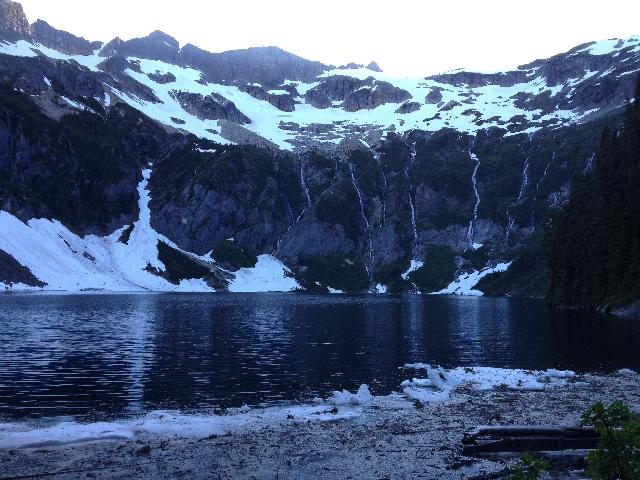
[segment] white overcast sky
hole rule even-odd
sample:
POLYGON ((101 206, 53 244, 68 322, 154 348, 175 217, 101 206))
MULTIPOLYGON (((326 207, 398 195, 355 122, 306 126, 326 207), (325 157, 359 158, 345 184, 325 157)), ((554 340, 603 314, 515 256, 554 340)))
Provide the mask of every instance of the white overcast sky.
POLYGON ((143 36, 157 29, 174 36, 181 44, 192 43, 204 49, 216 52, 246 47, 275 45, 306 58, 336 65, 350 62, 365 63, 375 59, 387 73, 399 76, 422 76, 459 68, 484 71, 512 67, 555 54, 587 41, 617 37, 622 38, 640 34, 640 0, 610 0, 597 2, 590 0, 398 0, 392 1, 362 0, 225 0, 18 0, 23 6, 31 23, 40 17, 56 27, 93 40, 107 41, 116 36, 125 39, 143 36))

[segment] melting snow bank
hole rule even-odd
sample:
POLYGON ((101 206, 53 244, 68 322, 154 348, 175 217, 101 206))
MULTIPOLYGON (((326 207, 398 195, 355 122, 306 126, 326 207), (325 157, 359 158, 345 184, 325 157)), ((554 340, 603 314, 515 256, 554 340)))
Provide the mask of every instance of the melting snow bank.
POLYGON ((346 391, 336 392, 326 400, 315 399, 313 405, 306 405, 252 409, 246 405, 237 409, 230 409, 227 415, 199 414, 184 414, 173 411, 153 411, 141 418, 107 422, 87 423, 65 422, 39 429, 37 425, 22 423, 0 423, 0 449, 30 448, 111 440, 133 440, 149 438, 167 438, 200 439, 232 433, 238 433, 280 424, 287 422, 330 422, 349 419, 361 415, 364 408, 375 403, 380 406, 404 401, 399 396, 375 397, 370 393, 367 385, 362 385, 355 394, 346 391))
POLYGON ((402 382, 403 392, 408 398, 425 403, 448 400, 453 389, 463 386, 473 390, 505 390, 528 391, 541 391, 562 386, 571 378, 576 377, 576 373, 572 371, 562 371, 551 369, 544 371, 535 371, 516 369, 506 369, 487 367, 462 367, 449 370, 425 364, 408 364, 403 368, 425 370, 428 378, 415 378, 402 382))
POLYGON ((448 287, 440 291, 432 293, 432 295, 452 295, 475 296, 483 296, 482 292, 474 289, 475 287, 482 278, 493 273, 505 272, 512 263, 501 263, 492 268, 486 268, 480 271, 475 271, 471 273, 466 273, 462 275, 448 286, 448 287))
POLYGON ((274 257, 270 255, 260 255, 256 265, 251 268, 243 268, 234 273, 235 279, 229 284, 229 291, 234 292, 282 292, 293 291, 300 287, 292 276, 291 272, 284 264, 274 257))
POLYGON ((238 409, 229 409, 226 415, 200 414, 187 414, 171 411, 153 411, 140 418, 94 423, 65 422, 43 428, 37 425, 24 423, 0 423, 0 449, 17 448, 28 448, 109 440, 142 440, 152 438, 201 439, 219 435, 244 432, 283 424, 287 422, 325 422, 352 419, 384 410, 393 409, 411 414, 416 399, 424 404, 449 400, 453 391, 460 387, 476 391, 542 391, 567 385, 571 380, 571 385, 578 386, 574 372, 553 370, 533 371, 480 367, 447 370, 425 364, 408 364, 403 368, 425 370, 428 378, 415 378, 402 382, 403 394, 394 393, 383 396, 373 396, 366 385, 362 385, 355 394, 345 390, 335 392, 325 400, 317 398, 310 404, 294 406, 281 406, 253 409, 246 406, 238 409))
MULTIPOLYGON (((151 172, 148 168, 142 172, 143 179, 138 186, 139 218, 133 225, 126 243, 123 239, 128 227, 124 226, 105 238, 89 234, 83 238, 72 232, 57 220, 32 219, 25 224, 7 212, 0 210, 0 248, 30 270, 38 279, 47 284, 45 290, 69 291, 92 290, 123 291, 213 291, 200 279, 184 280, 176 286, 149 270, 166 271, 165 266, 158 258, 158 242, 162 241, 175 248, 175 244, 153 230, 150 223, 151 214, 149 207, 150 197, 147 187, 151 172)), ((21 287, 16 285, 15 291, 21 287)))
MULTIPOLYGON (((96 480, 110 480, 114 478, 135 478, 141 480, 183 477, 195 480, 210 480, 213 471, 221 478, 281 478, 341 480, 345 478, 431 478, 446 479, 502 477, 517 460, 517 456, 465 457, 461 455, 461 440, 466 432, 480 426, 538 426, 578 425, 582 413, 597 400, 607 404, 620 399, 634 411, 640 411, 640 375, 600 375, 584 374, 579 376, 583 386, 570 377, 559 391, 471 390, 463 386, 453 391, 449 401, 418 404, 402 396, 373 397, 369 405, 351 405, 354 393, 333 398, 339 403, 345 399, 348 404, 335 407, 328 401, 321 405, 261 410, 239 409, 225 417, 188 416, 167 412, 154 412, 141 419, 118 423, 122 430, 109 423, 86 428, 85 433, 103 435, 120 434, 115 440, 85 443, 73 447, 54 444, 47 448, 0 450, 0 461, 4 478, 77 477, 89 475, 96 480), (206 434, 228 430, 226 435, 206 434)), ((0 439, 5 444, 24 445, 34 441, 41 445, 47 440, 58 441, 53 431, 28 433, 33 427, 2 425, 0 439)), ((580 467, 563 456, 561 463, 553 462, 552 478, 574 478, 569 472, 580 467)), ((70 424, 68 432, 78 428, 78 424, 70 424)), ((70 438, 80 438, 79 432, 70 438)))

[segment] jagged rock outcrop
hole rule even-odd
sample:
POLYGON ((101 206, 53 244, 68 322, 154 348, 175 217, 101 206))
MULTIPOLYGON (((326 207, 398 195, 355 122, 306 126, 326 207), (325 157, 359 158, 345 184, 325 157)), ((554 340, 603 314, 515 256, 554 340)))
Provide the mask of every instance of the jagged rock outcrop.
POLYGON ((56 29, 51 26, 46 22, 42 20, 38 20, 31 26, 32 32, 32 37, 34 41, 48 47, 69 55, 90 55, 101 47, 102 43, 98 41, 92 42, 64 31, 56 29))
POLYGON ((295 110, 295 105, 296 103, 293 97, 297 92, 294 86, 290 85, 279 87, 277 91, 281 93, 272 93, 272 91, 268 91, 262 86, 255 84, 244 86, 239 88, 256 99, 266 101, 280 110, 287 112, 291 112, 295 110))
POLYGON ((169 62, 179 61, 178 57, 180 50, 178 41, 166 33, 159 31, 155 31, 145 37, 136 38, 126 41, 116 38, 112 40, 104 46, 100 52, 100 56, 106 57, 119 56, 153 59, 169 62))
POLYGON ((21 36, 30 36, 32 32, 31 26, 28 21, 24 12, 21 4, 10 0, 0 0, 0 35, 4 34, 9 38, 18 38, 21 36))
POLYGON ((237 124, 242 125, 251 123, 251 120, 238 110, 234 103, 228 100, 216 93, 212 93, 206 96, 194 93, 178 91, 172 93, 185 110, 201 119, 214 120, 229 120, 237 124))
POLYGON ((372 109, 387 103, 401 103, 410 98, 410 93, 387 82, 378 81, 370 77, 364 80, 360 80, 351 76, 335 75, 322 80, 319 85, 309 90, 305 96, 306 102, 317 108, 329 108, 335 102, 342 102, 342 107, 347 111, 353 112, 364 109, 372 109))
POLYGON ((4 283, 5 285, 20 284, 29 286, 42 288, 46 286, 46 284, 33 275, 33 273, 26 267, 22 265, 14 258, 6 252, 0 249, 0 283, 4 283))
POLYGON ((420 109, 421 108, 421 104, 417 102, 409 102, 409 101, 404 103, 394 112, 400 114, 405 114, 414 112, 420 109))
POLYGON ((163 73, 159 72, 155 72, 147 74, 149 78, 157 83, 162 84, 167 84, 176 82, 176 77, 170 72, 163 73))

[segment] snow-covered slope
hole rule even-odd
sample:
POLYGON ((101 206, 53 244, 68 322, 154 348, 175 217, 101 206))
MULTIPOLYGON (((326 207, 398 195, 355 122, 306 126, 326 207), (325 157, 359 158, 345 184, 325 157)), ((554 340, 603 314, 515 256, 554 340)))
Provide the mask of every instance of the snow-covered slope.
POLYGON ((396 78, 364 68, 350 69, 327 69, 311 82, 286 80, 280 85, 244 84, 231 78, 223 84, 211 82, 202 70, 154 59, 128 57, 120 73, 107 66, 105 49, 98 49, 91 55, 70 55, 30 41, 0 42, 0 53, 12 56, 33 57, 38 55, 79 64, 94 72, 112 76, 105 83, 106 97, 99 100, 107 107, 113 95, 161 123, 219 142, 255 142, 254 133, 283 149, 292 149, 296 146, 338 143, 346 138, 357 137, 371 143, 386 132, 405 132, 416 129, 430 131, 451 128, 471 134, 495 125, 516 132, 532 133, 544 127, 553 127, 578 122, 624 101, 625 90, 612 85, 612 80, 622 84, 640 70, 640 36, 624 40, 608 40, 579 47, 547 61, 538 61, 514 70, 487 74, 458 71, 426 78, 396 78), (212 113, 211 108, 229 109, 228 101, 251 122, 241 126, 234 125, 234 118, 212 118, 226 116, 228 112, 212 113), (563 74, 553 64, 562 61, 563 74))
MULTIPOLYGON (((43 290, 66 291, 98 290, 103 291, 165 291, 210 292, 214 290, 202 278, 184 279, 174 285, 157 273, 166 271, 166 267, 158 257, 158 242, 163 242, 176 250, 180 250, 174 243, 154 230, 150 223, 149 194, 147 186, 152 171, 149 167, 142 172, 143 178, 138 187, 139 201, 139 218, 128 232, 124 226, 105 238, 89 234, 83 238, 72 232, 58 221, 46 219, 33 219, 25 223, 5 211, 0 211, 0 250, 6 252, 24 267, 28 268, 37 279, 46 284, 43 290)), ((277 259, 264 254, 254 268, 242 269, 235 274, 230 290, 241 292, 264 291, 291 291, 299 286, 292 278, 285 277, 287 270, 277 259)), ((19 284, 6 286, 0 281, 0 286, 17 290, 35 290, 40 288, 19 284)), ((198 256, 184 251, 188 256, 213 265, 213 260, 207 256, 198 256)))

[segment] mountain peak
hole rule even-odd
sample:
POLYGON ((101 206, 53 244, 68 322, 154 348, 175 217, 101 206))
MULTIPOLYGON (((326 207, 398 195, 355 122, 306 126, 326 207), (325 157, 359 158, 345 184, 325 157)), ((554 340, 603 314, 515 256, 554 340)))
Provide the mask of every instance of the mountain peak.
POLYGON ((166 61, 167 62, 174 61, 179 52, 179 42, 171 36, 161 31, 157 30, 144 37, 131 39, 124 41, 117 37, 111 41, 104 47, 100 53, 101 56, 116 56, 135 57, 166 61))
POLYGON ((172 48, 179 48, 179 42, 175 38, 168 34, 164 32, 159 30, 155 30, 146 37, 147 39, 156 41, 163 42, 168 46, 172 48))
POLYGON ((375 72, 382 72, 382 70, 378 63, 374 61, 372 61, 364 68, 366 68, 375 72))
POLYGON ((31 27, 24 12, 21 4, 10 0, 0 0, 0 31, 2 31, 29 36, 32 32, 31 27))
POLYGON ((101 42, 91 42, 83 38, 55 28, 50 25, 45 21, 39 19, 31 25, 33 39, 37 42, 67 54, 72 55, 90 55, 101 46, 101 42))

